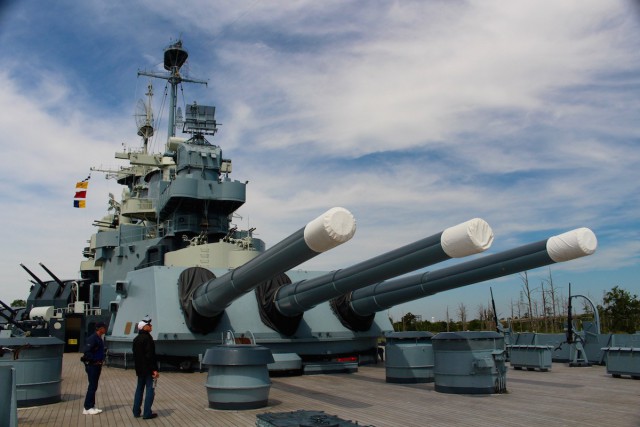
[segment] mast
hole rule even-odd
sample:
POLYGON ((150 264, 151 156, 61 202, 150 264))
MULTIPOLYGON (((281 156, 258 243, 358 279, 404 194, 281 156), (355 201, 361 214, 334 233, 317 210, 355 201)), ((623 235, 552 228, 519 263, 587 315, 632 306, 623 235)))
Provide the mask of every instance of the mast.
POLYGON ((203 84, 207 85, 207 81, 203 80, 184 78, 180 73, 181 68, 188 58, 188 52, 182 46, 182 40, 178 40, 166 48, 164 52, 164 68, 169 74, 144 71, 138 71, 138 76, 142 75, 167 80, 171 86, 170 102, 168 124, 168 139, 175 136, 176 132, 176 116, 177 94, 177 88, 180 83, 185 82, 203 84))

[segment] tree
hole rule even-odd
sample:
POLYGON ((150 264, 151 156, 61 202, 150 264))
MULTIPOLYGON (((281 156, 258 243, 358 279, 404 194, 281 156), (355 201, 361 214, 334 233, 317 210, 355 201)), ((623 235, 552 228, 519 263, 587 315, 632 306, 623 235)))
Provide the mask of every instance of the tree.
POLYGON ((557 318, 559 310, 558 309, 559 299, 556 295, 556 288, 554 284, 553 279, 550 267, 548 270, 548 278, 546 282, 549 286, 549 294, 551 298, 550 304, 551 306, 551 311, 552 323, 551 330, 555 330, 555 322, 557 318))
POLYGON ((410 312, 409 312, 403 316, 401 320, 402 321, 402 325, 403 331, 408 331, 406 330, 412 331, 416 330, 416 315, 415 315, 410 312))
POLYGON ((640 301, 636 295, 632 295, 627 291, 615 285, 610 291, 606 292, 603 298, 603 305, 597 308, 601 312, 602 316, 606 318, 609 328, 613 332, 621 332, 634 333, 640 326, 640 301))
POLYGON ((527 299, 528 313, 529 317, 530 329, 532 331, 536 329, 534 326, 534 317, 535 315, 533 311, 532 303, 532 299, 531 295, 532 291, 530 288, 529 283, 527 271, 523 271, 525 272, 520 273, 520 277, 523 284, 523 290, 525 295, 527 299))
POLYGON ((450 330, 450 322, 451 320, 449 314, 449 309, 447 304, 446 311, 446 331, 449 332, 450 330))
POLYGON ((27 304, 25 300, 19 299, 15 299, 10 305, 10 307, 15 308, 27 307, 26 306, 27 304))
POLYGON ((467 324, 466 326, 467 320, 467 311, 466 307, 463 303, 459 303, 458 306, 458 315, 460 319, 462 330, 466 330, 467 324))

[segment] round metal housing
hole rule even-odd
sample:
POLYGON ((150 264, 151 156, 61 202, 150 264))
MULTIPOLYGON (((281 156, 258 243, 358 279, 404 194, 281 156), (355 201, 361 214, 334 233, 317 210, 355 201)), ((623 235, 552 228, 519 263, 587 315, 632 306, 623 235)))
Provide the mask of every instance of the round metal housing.
POLYGON ((434 355, 431 341, 433 334, 429 332, 417 331, 410 332, 397 332, 391 333, 386 336, 385 356, 386 382, 391 383, 426 383, 434 381, 434 355))
POLYGON ((435 363, 434 374, 435 390, 444 393, 467 394, 484 394, 501 393, 506 391, 506 374, 504 337, 496 332, 448 332, 435 335, 432 339, 435 363))
POLYGON ((274 362, 271 351, 267 348, 262 346, 241 344, 231 344, 218 346, 208 349, 203 358, 203 364, 208 366, 208 374, 206 384, 210 409, 227 409, 236 410, 261 408, 267 405, 271 385, 267 365, 274 362))
MULTIPOLYGON (((0 347, 2 351, 0 355, 0 366, 12 366, 15 370, 17 407, 36 406, 61 402, 61 379, 64 342, 56 338, 50 337, 10 337, 8 338, 0 338, 0 347)), ((83 367, 78 358, 78 368, 83 367)))

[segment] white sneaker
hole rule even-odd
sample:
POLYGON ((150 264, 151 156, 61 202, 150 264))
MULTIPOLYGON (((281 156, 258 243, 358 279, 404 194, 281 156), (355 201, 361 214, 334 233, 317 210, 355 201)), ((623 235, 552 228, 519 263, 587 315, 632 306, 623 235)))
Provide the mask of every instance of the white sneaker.
POLYGON ((103 411, 103 410, 96 407, 92 408, 96 411, 98 412, 96 413, 102 413, 103 411))
POLYGON ((101 411, 96 410, 95 408, 90 408, 92 409, 83 409, 83 414, 86 415, 95 415, 100 413, 101 411))

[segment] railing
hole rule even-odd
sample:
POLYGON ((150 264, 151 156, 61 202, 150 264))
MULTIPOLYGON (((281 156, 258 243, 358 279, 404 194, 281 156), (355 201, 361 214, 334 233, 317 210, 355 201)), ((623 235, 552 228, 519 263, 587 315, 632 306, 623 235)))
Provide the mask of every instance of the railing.
POLYGON ((66 314, 78 314, 82 313, 91 316, 100 316, 102 313, 102 309, 98 307, 99 308, 95 308, 90 307, 89 303, 80 303, 82 307, 81 307, 80 311, 76 309, 76 303, 70 303, 67 307, 54 309, 53 318, 62 318, 66 314))

